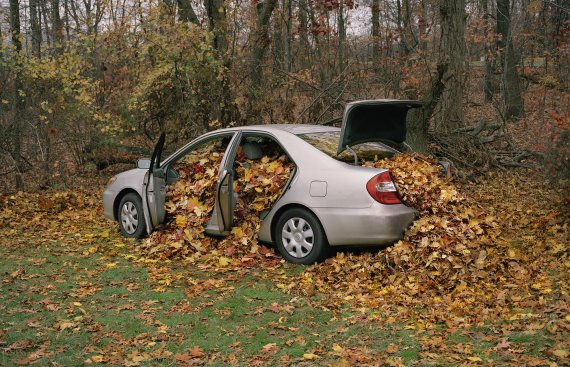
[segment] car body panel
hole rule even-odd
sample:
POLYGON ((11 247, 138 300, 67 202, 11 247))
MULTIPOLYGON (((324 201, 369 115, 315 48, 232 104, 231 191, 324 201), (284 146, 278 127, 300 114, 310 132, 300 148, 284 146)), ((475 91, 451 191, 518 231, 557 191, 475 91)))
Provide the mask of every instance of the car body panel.
POLYGON ((143 184, 147 171, 146 169, 135 168, 116 175, 113 184, 107 186, 107 187, 103 194, 103 209, 105 217, 115 220, 118 219, 114 210, 114 205, 117 198, 120 197, 121 193, 128 192, 136 192, 142 199, 143 195, 143 184))
POLYGON ((402 144, 406 138, 406 117, 409 109, 422 106, 421 102, 412 100, 394 100, 386 99, 384 100, 368 100, 353 102, 346 105, 343 117, 340 137, 337 153, 339 154, 348 147, 363 143, 376 141, 381 142, 387 141, 402 144))

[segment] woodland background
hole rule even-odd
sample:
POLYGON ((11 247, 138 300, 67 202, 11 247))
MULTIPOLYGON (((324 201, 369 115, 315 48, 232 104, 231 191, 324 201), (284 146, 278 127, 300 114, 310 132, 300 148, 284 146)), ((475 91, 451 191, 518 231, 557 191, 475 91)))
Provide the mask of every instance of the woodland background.
POLYGON ((569 88, 569 5, 563 0, 279 0, 252 1, 236 0, 119 1, 113 0, 1 0, 0 7, 0 166, 2 191, 29 190, 77 183, 77 176, 99 172, 116 163, 132 162, 141 155, 149 155, 159 131, 166 131, 172 148, 208 130, 223 126, 264 123, 323 123, 340 116, 346 101, 377 98, 410 98, 425 101, 424 107, 409 116, 409 140, 415 148, 449 158, 455 165, 473 170, 500 165, 544 168, 549 174, 568 175, 569 88))

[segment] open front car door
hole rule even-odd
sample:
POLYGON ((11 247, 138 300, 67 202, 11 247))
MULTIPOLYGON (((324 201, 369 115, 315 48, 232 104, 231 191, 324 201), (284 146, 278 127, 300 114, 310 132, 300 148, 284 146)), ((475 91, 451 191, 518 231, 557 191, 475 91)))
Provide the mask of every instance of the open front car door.
POLYGON ((161 155, 164 145, 165 135, 163 131, 156 145, 151 158, 150 165, 143 184, 143 208, 145 216, 146 226, 149 233, 163 222, 165 218, 165 207, 164 207, 166 196, 166 177, 164 170, 160 167, 161 159, 161 155))

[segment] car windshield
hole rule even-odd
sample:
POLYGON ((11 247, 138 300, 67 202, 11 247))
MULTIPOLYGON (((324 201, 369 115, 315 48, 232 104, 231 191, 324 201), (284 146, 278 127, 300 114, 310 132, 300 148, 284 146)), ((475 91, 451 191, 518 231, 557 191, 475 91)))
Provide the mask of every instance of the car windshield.
MULTIPOLYGON (((304 134, 297 135, 301 138, 326 154, 338 160, 346 162, 354 162, 354 155, 349 151, 345 150, 337 155, 337 150, 340 137, 340 129, 339 131, 304 134)), ((392 157, 396 153, 399 151, 387 145, 380 142, 367 142, 369 143, 358 144, 350 148, 355 151, 359 159, 369 161, 392 157)))

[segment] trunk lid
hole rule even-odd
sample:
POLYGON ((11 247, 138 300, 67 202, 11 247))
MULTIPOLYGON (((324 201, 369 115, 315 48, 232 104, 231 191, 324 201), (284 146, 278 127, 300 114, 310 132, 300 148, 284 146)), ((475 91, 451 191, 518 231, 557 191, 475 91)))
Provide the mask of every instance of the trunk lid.
POLYGON ((368 100, 352 102, 347 105, 344 112, 338 149, 336 154, 340 154, 347 147, 368 142, 393 142, 399 144, 403 143, 406 139, 406 117, 409 110, 422 106, 421 102, 413 100, 380 99, 382 100, 368 100))

